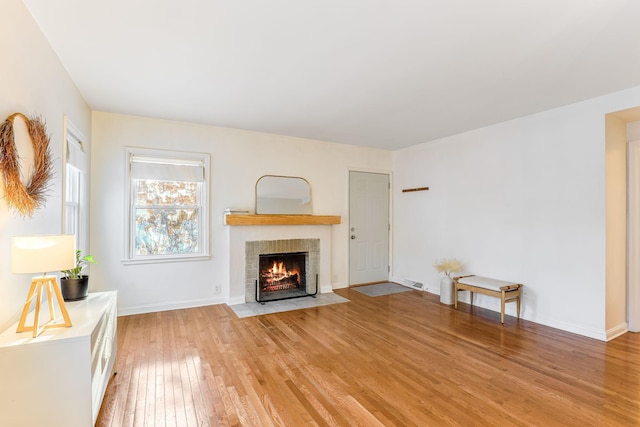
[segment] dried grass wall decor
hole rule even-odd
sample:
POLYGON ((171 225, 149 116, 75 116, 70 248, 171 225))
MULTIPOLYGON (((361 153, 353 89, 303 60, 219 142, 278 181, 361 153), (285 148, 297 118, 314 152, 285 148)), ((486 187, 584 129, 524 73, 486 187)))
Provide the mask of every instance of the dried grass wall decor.
POLYGON ((0 127, 0 169, 6 197, 9 207, 16 210, 23 216, 32 216, 35 210, 43 206, 50 181, 53 175, 53 168, 48 138, 44 121, 39 116, 34 116, 30 119, 21 113, 14 113, 8 117, 0 127), (14 137, 13 123, 16 117, 20 117, 25 122, 34 150, 34 173, 30 178, 27 185, 22 185, 19 159, 14 137))

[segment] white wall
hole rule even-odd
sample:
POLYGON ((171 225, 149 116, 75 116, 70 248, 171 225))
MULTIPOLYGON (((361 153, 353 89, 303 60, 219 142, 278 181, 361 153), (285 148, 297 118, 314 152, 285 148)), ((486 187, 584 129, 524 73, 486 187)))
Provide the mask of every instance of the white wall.
POLYGON ((391 172, 392 155, 389 151, 208 126, 98 112, 94 112, 93 119, 91 242, 91 251, 99 263, 92 267, 92 290, 118 290, 120 313, 132 313, 226 302, 229 288, 228 258, 223 213, 225 208, 254 209, 254 190, 257 179, 266 174, 300 176, 308 180, 312 188, 314 214, 341 215, 344 224, 332 227, 332 266, 331 281, 334 288, 347 286, 348 274, 347 188, 348 168, 391 172), (211 260, 205 261, 136 265, 122 265, 124 232, 125 146, 206 152, 211 154, 211 260), (221 294, 214 293, 215 285, 221 285, 221 294))
MULTIPOLYGON (((43 209, 36 211, 32 218, 24 218, 8 209, 4 199, 0 199, 0 302, 0 331, 17 320, 31 282, 31 275, 15 275, 10 273, 10 236, 36 234, 57 234, 62 232, 62 185, 63 129, 64 115, 68 116, 85 135, 90 135, 91 117, 89 109, 21 0, 3 0, 0 18, 0 101, 0 120, 4 121, 6 117, 15 112, 22 112, 28 116, 39 115, 45 119, 50 140, 55 174, 43 209)), ((0 198, 4 192, 0 190, 0 198)))
MULTIPOLYGON (((393 275, 396 280, 408 279, 424 282, 430 292, 439 293, 439 276, 431 266, 437 258, 456 257, 464 261, 469 273, 524 283, 523 318, 604 340, 608 329, 617 326, 606 325, 605 216, 605 113, 640 105, 640 87, 595 99, 408 148, 394 153, 394 252, 393 275), (401 188, 429 186, 428 192, 401 193, 401 188)), ((478 295, 477 304, 499 311, 499 300, 478 295)), ((508 313, 515 314, 515 308, 508 304, 508 313)))

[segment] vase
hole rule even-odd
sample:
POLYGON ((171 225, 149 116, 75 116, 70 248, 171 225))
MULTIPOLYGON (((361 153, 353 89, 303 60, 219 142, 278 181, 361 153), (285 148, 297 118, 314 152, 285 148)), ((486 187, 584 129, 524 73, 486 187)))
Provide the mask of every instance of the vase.
POLYGON ((87 298, 88 292, 88 276, 84 275, 77 279, 60 278, 60 285, 61 291, 64 301, 74 301, 81 300, 87 298))
POLYGON ((454 286, 453 279, 447 276, 446 276, 441 279, 440 284, 440 303, 448 305, 454 305, 454 286))

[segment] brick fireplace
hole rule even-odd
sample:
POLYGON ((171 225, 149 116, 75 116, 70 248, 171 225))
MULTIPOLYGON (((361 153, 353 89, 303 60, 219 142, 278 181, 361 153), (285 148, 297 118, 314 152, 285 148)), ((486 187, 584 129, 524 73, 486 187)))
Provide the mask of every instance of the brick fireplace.
POLYGON ((260 253, 267 253, 308 252, 309 266, 307 270, 307 277, 312 276, 314 281, 316 273, 318 277, 318 293, 332 292, 331 280, 332 240, 332 224, 309 225, 305 224, 294 224, 292 225, 235 225, 227 227, 228 235, 227 243, 229 262, 229 286, 227 303, 231 305, 255 301, 255 282, 258 277, 258 259, 260 253))
MULTIPOLYGON (((304 278, 300 278, 298 282, 305 281, 299 287, 301 292, 290 291, 291 296, 316 293, 316 278, 319 274, 320 254, 320 239, 286 239, 282 240, 271 240, 249 241, 245 243, 246 254, 245 261, 245 302, 256 301, 256 282, 258 282, 258 291, 260 287, 261 278, 266 262, 283 262, 287 254, 295 255, 304 262, 303 266, 295 266, 298 275, 301 276, 304 269, 304 278)), ((280 299, 286 297, 285 289, 277 289, 281 291, 280 295, 260 298, 261 301, 272 299, 280 299)), ((291 269, 295 267, 290 265, 286 267, 291 269)))

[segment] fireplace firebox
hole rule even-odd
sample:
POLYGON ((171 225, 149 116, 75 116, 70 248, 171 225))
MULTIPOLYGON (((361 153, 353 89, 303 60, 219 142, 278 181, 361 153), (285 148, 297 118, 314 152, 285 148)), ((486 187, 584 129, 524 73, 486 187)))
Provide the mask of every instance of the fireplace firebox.
POLYGON ((259 261, 258 278, 256 282, 256 301, 261 303, 278 300, 309 296, 315 296, 317 293, 317 277, 315 284, 310 283, 307 276, 308 252, 292 252, 294 253, 259 254, 259 261))

